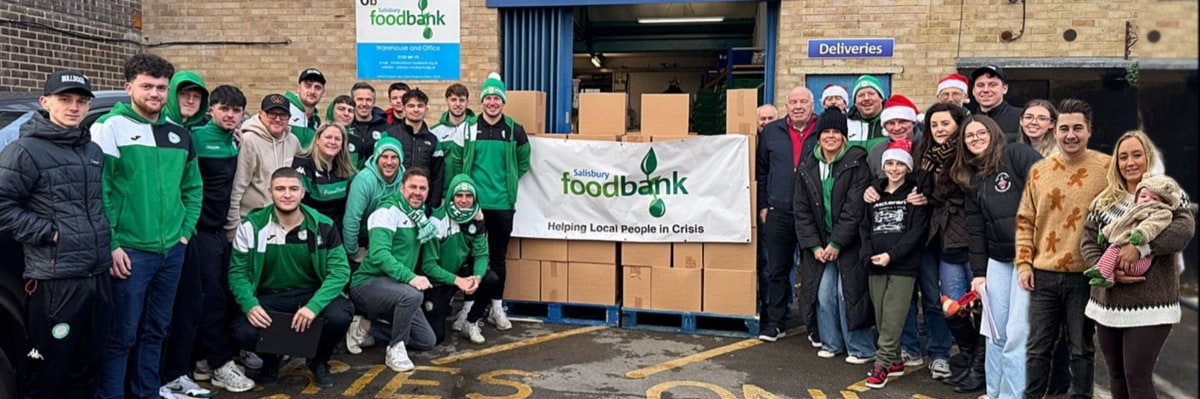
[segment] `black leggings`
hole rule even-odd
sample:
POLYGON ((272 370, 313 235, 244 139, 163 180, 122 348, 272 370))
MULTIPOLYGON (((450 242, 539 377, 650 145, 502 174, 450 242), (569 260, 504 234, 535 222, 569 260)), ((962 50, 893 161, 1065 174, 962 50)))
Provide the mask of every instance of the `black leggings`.
POLYGON ((484 221, 488 236, 489 256, 489 269, 496 274, 499 286, 493 299, 502 299, 506 278, 506 258, 508 245, 513 227, 514 210, 491 210, 483 209, 484 221))
POLYGON ((1127 328, 1112 328, 1097 324, 1097 329, 1099 346, 1107 362, 1110 377, 1112 399, 1141 398, 1158 398, 1153 382, 1153 373, 1160 351, 1172 328, 1172 324, 1127 328))

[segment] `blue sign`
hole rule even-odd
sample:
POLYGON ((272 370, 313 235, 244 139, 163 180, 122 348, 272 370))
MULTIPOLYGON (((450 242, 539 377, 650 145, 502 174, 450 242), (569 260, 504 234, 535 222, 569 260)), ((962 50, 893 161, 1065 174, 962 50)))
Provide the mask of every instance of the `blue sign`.
POLYGON ((357 76, 361 79, 400 80, 460 80, 460 45, 456 43, 357 43, 357 76))
POLYGON ((893 57, 894 39, 888 38, 869 38, 867 39, 816 39, 808 41, 808 58, 888 58, 893 57))

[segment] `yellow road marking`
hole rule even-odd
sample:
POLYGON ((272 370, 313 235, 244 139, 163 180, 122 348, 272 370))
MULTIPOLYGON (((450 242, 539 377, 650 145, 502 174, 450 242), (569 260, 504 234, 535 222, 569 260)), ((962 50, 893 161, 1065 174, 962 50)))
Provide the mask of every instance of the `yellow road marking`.
POLYGON ((633 379, 643 379, 651 375, 677 368, 693 363, 762 344, 764 342, 757 339, 747 339, 735 343, 719 347, 685 357, 672 360, 652 366, 628 372, 624 376, 633 379))
POLYGON ((929 396, 921 394, 914 394, 913 396, 912 394, 912 399, 936 399, 936 398, 929 396))
POLYGON ((374 365, 360 377, 351 384, 342 394, 342 396, 351 397, 356 396, 387 367, 383 365, 374 365))
POLYGON ((820 390, 816 389, 808 389, 807 392, 811 398, 812 399, 826 399, 826 395, 820 390))
POLYGON ((841 395, 843 399, 859 399, 859 398, 856 392, 850 391, 841 391, 841 395))
POLYGON ((472 359, 502 352, 534 345, 558 339, 592 332, 602 330, 608 328, 605 326, 592 326, 564 331, 541 336, 525 340, 458 354, 432 360, 431 363, 437 365, 443 365, 464 360, 472 359))

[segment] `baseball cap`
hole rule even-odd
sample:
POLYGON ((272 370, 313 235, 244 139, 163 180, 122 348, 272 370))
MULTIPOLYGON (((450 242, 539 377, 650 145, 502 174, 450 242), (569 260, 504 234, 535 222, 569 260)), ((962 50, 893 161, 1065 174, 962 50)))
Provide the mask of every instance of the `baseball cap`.
POLYGON ((308 68, 301 71, 298 79, 298 83, 306 81, 314 81, 318 82, 322 84, 326 84, 326 80, 322 73, 318 69, 314 68, 308 68))
POLYGON ((287 111, 289 110, 289 102, 283 95, 277 94, 269 94, 263 98, 260 108, 263 112, 269 111, 275 109, 281 109, 287 111))
POLYGON ((993 64, 988 64, 974 70, 971 75, 972 82, 984 74, 990 74, 998 77, 1002 82, 1007 83, 1008 79, 1006 74, 1002 68, 993 64))
POLYGON ((92 91, 90 81, 86 76, 79 72, 71 70, 62 70, 54 73, 48 77, 45 83, 43 95, 47 95, 58 94, 68 92, 73 92, 85 95, 89 97, 95 97, 92 91))

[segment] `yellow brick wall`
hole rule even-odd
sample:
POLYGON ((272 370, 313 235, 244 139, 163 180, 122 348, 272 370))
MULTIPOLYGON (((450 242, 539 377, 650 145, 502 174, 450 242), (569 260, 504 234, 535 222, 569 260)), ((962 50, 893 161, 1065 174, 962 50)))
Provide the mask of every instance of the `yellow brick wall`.
POLYGON ((1136 56, 1142 58, 1184 58, 1197 59, 1200 44, 1198 37, 1198 13, 1200 9, 1197 1, 1143 1, 1137 24, 1139 28, 1139 40, 1134 48, 1136 56), (1160 31, 1161 39, 1156 43, 1151 43, 1146 36, 1153 30, 1160 31))
MULTIPOLYGON (((318 67, 327 77, 326 95, 319 106, 323 109, 336 95, 347 94, 356 81, 355 36, 355 1, 328 1, 310 0, 249 2, 242 0, 147 0, 143 2, 144 24, 142 35, 151 43, 167 41, 290 41, 290 44, 257 46, 231 45, 169 46, 152 48, 148 50, 172 61, 178 69, 191 69, 199 72, 210 88, 223 84, 236 85, 246 93, 250 111, 256 110, 262 97, 272 92, 295 91, 299 70, 309 67, 318 67)), ((498 11, 485 7, 485 0, 461 0, 461 81, 472 91, 472 103, 477 103, 476 93, 489 72, 499 70, 500 45, 498 11)), ((419 87, 431 97, 430 122, 445 109, 443 94, 450 81, 407 81, 408 85, 419 87)), ((392 81, 367 81, 377 89, 377 106, 388 108, 386 88, 392 81)))

